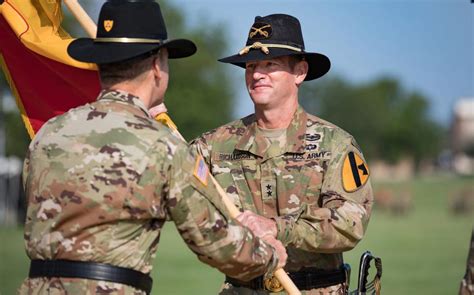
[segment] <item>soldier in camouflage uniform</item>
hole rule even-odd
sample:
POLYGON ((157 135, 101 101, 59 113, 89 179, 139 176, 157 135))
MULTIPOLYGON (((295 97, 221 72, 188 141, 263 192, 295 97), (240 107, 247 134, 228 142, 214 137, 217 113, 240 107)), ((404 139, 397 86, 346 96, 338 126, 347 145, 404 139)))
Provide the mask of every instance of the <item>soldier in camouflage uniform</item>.
POLYGON ((195 148, 189 148, 166 127, 152 118, 148 112, 149 108, 162 102, 168 83, 168 58, 179 58, 191 55, 196 51, 195 44, 187 40, 166 40, 166 31, 158 4, 152 1, 135 1, 106 2, 100 12, 97 40, 85 38, 74 41, 68 49, 70 55, 81 61, 98 63, 103 89, 96 102, 73 109, 48 121, 32 141, 24 166, 24 181, 28 202, 25 236, 26 251, 32 261, 29 276, 20 287, 19 294, 144 294, 150 292, 152 263, 158 244, 161 229, 166 220, 172 220, 188 246, 200 260, 231 276, 247 280, 273 270, 284 265, 286 257, 284 246, 275 240, 268 244, 254 235, 250 230, 231 220, 227 211, 209 177, 209 170, 195 148))
MULTIPOLYGON (((325 74, 330 68, 329 58, 321 54, 305 52, 299 20, 291 16, 280 14, 257 17, 250 30, 246 46, 238 54, 219 60, 245 68, 247 89, 254 103, 255 113, 206 133, 194 142, 210 167, 211 172, 237 206, 246 211, 237 218, 252 229, 256 224, 265 229, 264 234, 276 237, 287 247, 288 259, 285 269, 303 294, 344 294, 347 288, 342 252, 352 249, 362 238, 368 225, 373 199, 372 190, 369 179, 369 171, 359 147, 351 135, 334 125, 306 112, 298 103, 298 89, 302 82, 318 78, 325 74)), ((220 294, 274 294, 281 290, 277 283, 265 278, 258 278, 248 282, 228 276, 220 294)))
POLYGON ((464 276, 461 282, 460 287, 458 294, 461 295, 470 295, 474 294, 474 228, 471 235, 471 237, 470 244, 468 254, 466 266, 466 271, 464 276))

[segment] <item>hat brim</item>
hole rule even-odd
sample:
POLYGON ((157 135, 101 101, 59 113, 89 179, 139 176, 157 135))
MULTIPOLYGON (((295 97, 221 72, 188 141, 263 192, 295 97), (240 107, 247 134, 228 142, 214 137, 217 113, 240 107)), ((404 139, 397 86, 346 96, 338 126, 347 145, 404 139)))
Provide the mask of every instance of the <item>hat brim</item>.
POLYGON ((197 50, 196 46, 192 41, 185 39, 178 39, 165 41, 159 44, 143 43, 130 43, 108 42, 94 42, 94 39, 88 38, 78 38, 70 43, 67 49, 69 55, 78 61, 101 64, 123 61, 146 53, 161 48, 168 48, 168 57, 172 59, 188 57, 194 54, 197 50))
POLYGON ((307 52, 296 52, 291 50, 280 48, 269 48, 270 52, 267 54, 263 53, 260 49, 252 49, 246 54, 240 55, 238 54, 223 58, 218 60, 224 63, 228 63, 244 68, 246 67, 246 62, 262 60, 266 60, 283 56, 290 56, 295 55, 304 56, 305 62, 306 60, 309 66, 307 75, 305 81, 313 80, 321 77, 326 74, 329 70, 331 66, 329 58, 323 54, 307 52))

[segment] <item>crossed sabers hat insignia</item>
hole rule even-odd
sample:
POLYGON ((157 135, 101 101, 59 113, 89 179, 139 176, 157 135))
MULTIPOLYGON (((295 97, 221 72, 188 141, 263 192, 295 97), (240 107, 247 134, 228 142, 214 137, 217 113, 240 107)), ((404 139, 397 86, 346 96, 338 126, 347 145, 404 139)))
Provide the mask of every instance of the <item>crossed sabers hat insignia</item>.
POLYGON ((249 38, 252 39, 256 34, 260 34, 262 36, 266 38, 268 38, 270 34, 271 26, 270 24, 267 24, 258 28, 257 28, 254 26, 251 27, 251 31, 249 34, 249 38), (266 28, 270 29, 267 31, 263 29, 268 29, 266 28))

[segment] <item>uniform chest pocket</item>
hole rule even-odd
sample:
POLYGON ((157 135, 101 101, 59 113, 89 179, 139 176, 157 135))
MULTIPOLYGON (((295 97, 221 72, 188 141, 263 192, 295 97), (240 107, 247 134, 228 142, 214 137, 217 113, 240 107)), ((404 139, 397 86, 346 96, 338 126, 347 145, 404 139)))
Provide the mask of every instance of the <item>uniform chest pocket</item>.
POLYGON ((315 160, 309 160, 305 159, 304 155, 293 155, 290 157, 285 157, 276 162, 277 170, 277 189, 278 199, 279 215, 285 215, 299 210, 304 203, 314 205, 318 204, 318 199, 320 195, 324 173, 324 170, 321 166, 319 161, 315 160))
POLYGON ((242 208, 241 201, 239 197, 239 192, 236 181, 240 180, 245 181, 245 176, 243 175, 243 171, 240 165, 240 161, 213 161, 211 167, 211 171, 213 175, 217 181, 221 186, 228 196, 239 209, 242 208))

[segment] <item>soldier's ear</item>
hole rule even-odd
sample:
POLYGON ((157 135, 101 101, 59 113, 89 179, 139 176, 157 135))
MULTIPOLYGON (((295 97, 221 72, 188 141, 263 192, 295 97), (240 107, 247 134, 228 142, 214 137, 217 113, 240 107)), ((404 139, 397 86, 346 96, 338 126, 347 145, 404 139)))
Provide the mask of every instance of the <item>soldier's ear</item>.
POLYGON ((153 58, 152 67, 152 71, 156 81, 156 79, 160 80, 161 78, 161 67, 162 67, 160 58, 159 54, 153 58))
POLYGON ((294 73, 296 77, 296 81, 295 81, 297 86, 301 85, 304 80, 305 79, 309 69, 309 65, 308 65, 307 61, 303 60, 301 61, 300 61, 296 64, 294 69, 294 73))
POLYGON ((155 78, 160 79, 161 79, 162 75, 162 72, 168 72, 168 52, 166 48, 162 48, 154 55, 152 64, 153 72, 155 76, 155 78))

